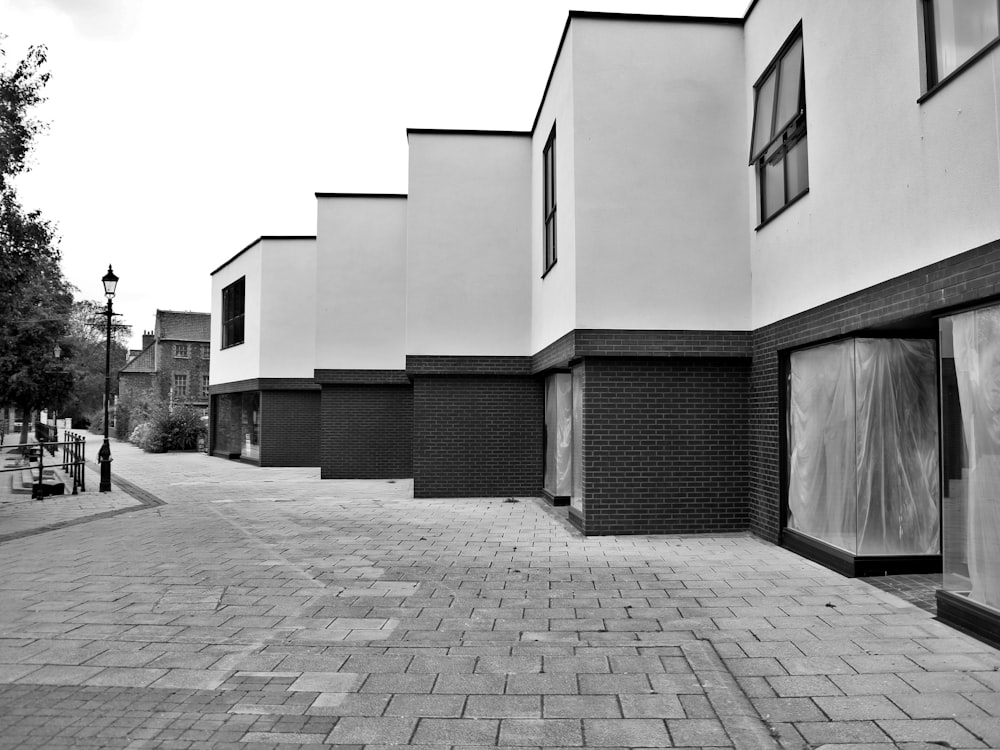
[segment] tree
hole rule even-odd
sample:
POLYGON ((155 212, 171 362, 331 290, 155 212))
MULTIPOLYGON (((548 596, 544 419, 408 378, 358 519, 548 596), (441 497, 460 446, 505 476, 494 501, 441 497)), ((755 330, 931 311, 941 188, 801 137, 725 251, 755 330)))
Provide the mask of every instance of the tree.
MULTIPOLYGON (((68 335, 62 348, 64 356, 68 356, 73 376, 73 389, 61 410, 62 415, 82 418, 99 411, 103 405, 105 385, 106 329, 105 305, 97 301, 80 300, 74 302, 69 320, 68 335)), ((117 373, 127 363, 130 326, 112 323, 111 374, 117 373)))
MULTIPOLYGON (((71 287, 63 276, 60 265, 60 254, 54 228, 38 211, 25 211, 18 199, 13 179, 24 171, 36 137, 46 125, 32 116, 32 109, 44 100, 42 92, 51 74, 44 70, 46 52, 44 47, 32 47, 12 70, 5 66, 4 37, 0 36, 0 403, 16 404, 28 414, 42 406, 59 406, 71 391, 73 374, 56 354, 57 345, 66 338, 72 299, 71 287)), ((26 441, 30 419, 25 418, 21 440, 26 441)))

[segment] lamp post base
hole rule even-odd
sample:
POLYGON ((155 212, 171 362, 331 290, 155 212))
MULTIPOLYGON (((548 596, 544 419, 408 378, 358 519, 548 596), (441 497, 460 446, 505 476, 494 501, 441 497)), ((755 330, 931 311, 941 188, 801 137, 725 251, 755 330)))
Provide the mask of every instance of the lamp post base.
POLYGON ((111 469, 110 465, 112 461, 109 442, 106 436, 104 442, 98 453, 97 459, 100 466, 100 473, 99 492, 111 492, 111 469))

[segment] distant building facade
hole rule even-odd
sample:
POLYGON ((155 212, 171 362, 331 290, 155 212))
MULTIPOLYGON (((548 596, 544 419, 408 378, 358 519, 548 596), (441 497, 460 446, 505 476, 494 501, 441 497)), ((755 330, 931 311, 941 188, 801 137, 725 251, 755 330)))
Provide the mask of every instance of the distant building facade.
POLYGON ((144 394, 150 394, 172 405, 187 405, 207 412, 209 402, 210 350, 211 315, 207 313, 157 310, 153 330, 143 334, 143 349, 131 352, 130 361, 118 372, 119 399, 128 399, 144 394))

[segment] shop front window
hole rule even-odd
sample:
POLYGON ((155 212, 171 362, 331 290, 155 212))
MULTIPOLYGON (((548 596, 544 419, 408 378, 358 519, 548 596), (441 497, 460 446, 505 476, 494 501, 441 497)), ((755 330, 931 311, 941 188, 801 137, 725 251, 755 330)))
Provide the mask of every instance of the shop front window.
POLYGON ((939 553, 938 415, 934 341, 860 337, 791 353, 787 393, 788 477, 786 528, 858 556, 934 555, 939 553))
POLYGON ((948 317, 940 320, 940 342, 943 443, 943 584, 945 590, 960 595, 977 604, 1000 611, 1000 307, 991 307, 948 317))
POLYGON ((557 373, 547 377, 545 381, 545 451, 543 487, 547 494, 555 500, 568 501, 572 493, 573 477, 572 473, 573 425, 573 382, 571 373, 557 373))

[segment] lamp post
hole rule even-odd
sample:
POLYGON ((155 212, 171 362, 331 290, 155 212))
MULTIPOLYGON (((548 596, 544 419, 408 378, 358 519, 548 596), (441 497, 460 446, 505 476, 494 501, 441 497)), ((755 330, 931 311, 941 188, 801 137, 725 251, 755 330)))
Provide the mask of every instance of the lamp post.
POLYGON ((102 279, 107 300, 107 308, 105 314, 107 318, 106 358, 105 379, 104 426, 104 440, 97 457, 100 468, 100 475, 99 492, 111 492, 111 470, 110 465, 112 461, 109 440, 110 371, 112 311, 112 300, 115 294, 118 278, 113 272, 111 265, 109 264, 108 272, 102 279))

